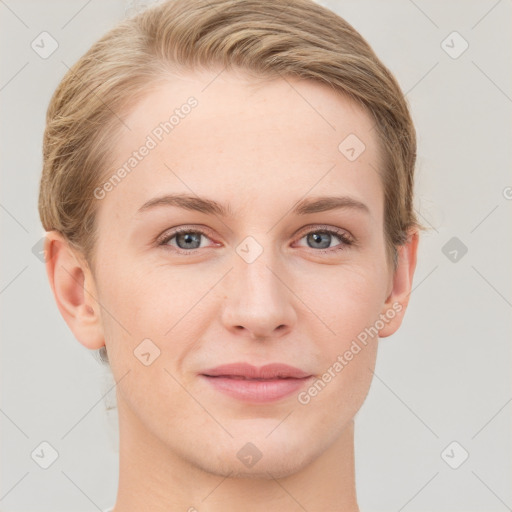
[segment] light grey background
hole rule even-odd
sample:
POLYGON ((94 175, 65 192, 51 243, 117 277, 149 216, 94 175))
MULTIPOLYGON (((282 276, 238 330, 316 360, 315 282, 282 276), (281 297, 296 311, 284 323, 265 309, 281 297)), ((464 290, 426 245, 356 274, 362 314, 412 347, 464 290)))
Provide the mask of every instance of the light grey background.
MULTIPOLYGON (((511 334, 512 282, 511 277, 512 133, 512 6, 510 0, 414 0, 375 0, 325 1, 318 2, 336 11, 360 31, 397 78, 409 100, 418 135, 417 206, 421 221, 432 228, 422 236, 411 301, 402 327, 394 336, 381 340, 375 376, 367 400, 356 417, 356 475, 360 511, 474 511, 499 512, 512 508, 512 443, 511 334), (456 262, 449 242, 467 246, 465 256, 459 249, 456 262), (457 470, 449 466, 459 462, 464 449, 470 456, 457 470), (457 31, 470 47, 454 59, 464 41, 451 32, 457 31), (459 445, 444 451, 455 440, 459 445)), ((119 480, 115 409, 107 414, 110 382, 92 354, 75 340, 56 307, 42 263, 32 250, 44 234, 37 214, 37 197, 41 168, 41 144, 46 109, 50 96, 67 69, 107 30, 134 8, 130 0, 62 0, 58 1, 0 0, 1 194, 0 198, 1 254, 0 296, 2 311, 1 336, 1 439, 0 510, 6 512, 50 511, 82 512, 106 509, 114 504, 119 480), (42 469, 30 455, 45 441, 51 444, 60 456, 48 469, 42 469), (52 55, 43 59, 30 46, 46 30, 60 45, 52 55)))

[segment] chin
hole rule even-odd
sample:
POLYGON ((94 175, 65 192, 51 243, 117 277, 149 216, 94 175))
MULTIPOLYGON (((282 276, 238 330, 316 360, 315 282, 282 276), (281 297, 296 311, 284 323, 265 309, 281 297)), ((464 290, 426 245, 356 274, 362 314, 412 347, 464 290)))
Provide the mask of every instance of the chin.
POLYGON ((322 452, 320 446, 317 453, 311 443, 311 439, 304 438, 302 441, 290 442, 290 437, 287 441, 285 436, 277 436, 273 439, 265 439, 260 435, 263 439, 251 441, 251 437, 246 437, 241 443, 239 436, 226 445, 218 445, 214 453, 210 448, 209 460, 199 459, 203 454, 197 454, 196 465, 205 471, 223 477, 271 480, 275 478, 284 478, 300 471, 322 452))
POLYGON ((223 477, 246 479, 250 479, 269 480, 286 478, 300 471, 307 465, 309 461, 299 459, 297 455, 293 457, 285 457, 277 455, 269 458, 267 455, 265 462, 263 458, 251 468, 244 468, 242 464, 237 461, 230 462, 224 461, 218 465, 207 464, 201 466, 204 471, 223 477))

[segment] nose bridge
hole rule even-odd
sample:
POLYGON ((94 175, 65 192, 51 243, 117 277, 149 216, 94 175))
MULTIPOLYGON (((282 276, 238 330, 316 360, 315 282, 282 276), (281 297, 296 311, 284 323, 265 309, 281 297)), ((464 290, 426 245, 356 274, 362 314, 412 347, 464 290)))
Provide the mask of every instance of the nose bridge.
POLYGON ((244 328, 256 337, 263 337, 270 336, 277 329, 284 330, 283 326, 289 327, 293 321, 294 315, 293 306, 290 301, 292 295, 283 282, 284 278, 278 255, 274 247, 265 246, 253 237, 247 237, 236 248, 233 257, 233 270, 230 272, 226 291, 227 301, 223 313, 223 318, 227 328, 244 328))

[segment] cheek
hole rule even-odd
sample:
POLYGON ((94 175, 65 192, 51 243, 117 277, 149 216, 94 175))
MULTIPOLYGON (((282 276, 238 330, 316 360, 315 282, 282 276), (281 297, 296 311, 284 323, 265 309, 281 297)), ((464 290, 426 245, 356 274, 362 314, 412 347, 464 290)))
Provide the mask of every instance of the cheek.
POLYGON ((382 299, 385 283, 379 272, 354 266, 344 266, 322 276, 319 272, 315 279, 307 280, 297 294, 301 297, 305 297, 304 303, 311 310, 311 314, 306 316, 313 319, 310 324, 322 329, 323 334, 319 337, 319 331, 309 333, 312 340, 319 339, 327 340, 327 347, 323 347, 331 356, 344 349, 345 345, 358 336, 361 331, 373 324, 378 317, 382 307, 382 299))
POLYGON ((122 325, 126 327, 128 331, 150 337, 150 334, 160 338, 175 325, 200 298, 208 290, 208 281, 205 276, 195 272, 188 272, 182 267, 173 267, 160 264, 153 266, 141 266, 138 262, 119 261, 117 265, 112 265, 104 268, 100 276, 102 301, 122 325))
MULTIPOLYGON (((326 418, 343 410, 356 412, 364 400, 371 382, 377 353, 378 339, 374 328, 382 307, 381 289, 384 284, 383 279, 372 273, 364 272, 360 269, 345 267, 319 284, 324 286, 315 286, 303 291, 308 294, 308 304, 322 321, 321 329, 324 334, 320 336, 315 318, 315 331, 309 330, 309 336, 315 343, 319 365, 319 376, 314 386, 306 390, 302 403, 313 410, 318 406, 317 414, 326 418)), ((311 329, 312 322, 307 321, 305 329, 311 329)))
MULTIPOLYGON (((206 317, 206 312, 203 306, 208 302, 200 300, 212 285, 205 274, 189 272, 182 268, 158 265, 151 268, 119 263, 118 265, 104 268, 100 277, 102 285, 99 294, 102 305, 102 313, 105 338, 112 369, 117 379, 130 371, 129 381, 136 382, 146 388, 168 389, 169 394, 174 382, 165 369, 172 373, 181 363, 199 340, 198 330, 206 317)), ((139 394, 136 388, 127 393, 127 397, 134 393, 133 400, 139 394)))

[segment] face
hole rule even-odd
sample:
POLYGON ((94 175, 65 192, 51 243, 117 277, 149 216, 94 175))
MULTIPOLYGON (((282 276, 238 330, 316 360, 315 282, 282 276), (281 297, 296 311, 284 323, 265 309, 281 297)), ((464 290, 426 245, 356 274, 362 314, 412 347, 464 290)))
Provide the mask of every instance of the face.
POLYGON ((367 333, 390 328, 400 314, 389 303, 393 277, 387 264, 383 226, 384 196, 378 172, 381 161, 372 120, 360 107, 319 84, 290 79, 259 82, 226 72, 192 73, 158 85, 123 118, 126 126, 115 149, 116 164, 108 178, 128 162, 129 170, 98 190, 98 239, 94 283, 101 310, 101 327, 116 382, 121 427, 199 467, 211 473, 285 476, 305 466, 332 445, 355 416, 367 395, 377 352, 378 337, 367 333), (302 373, 270 372, 237 379, 235 373, 247 373, 247 366, 214 371, 219 366, 240 363, 259 367, 276 363, 291 366, 302 373), (262 458, 253 466, 241 460, 259 452, 262 458))

